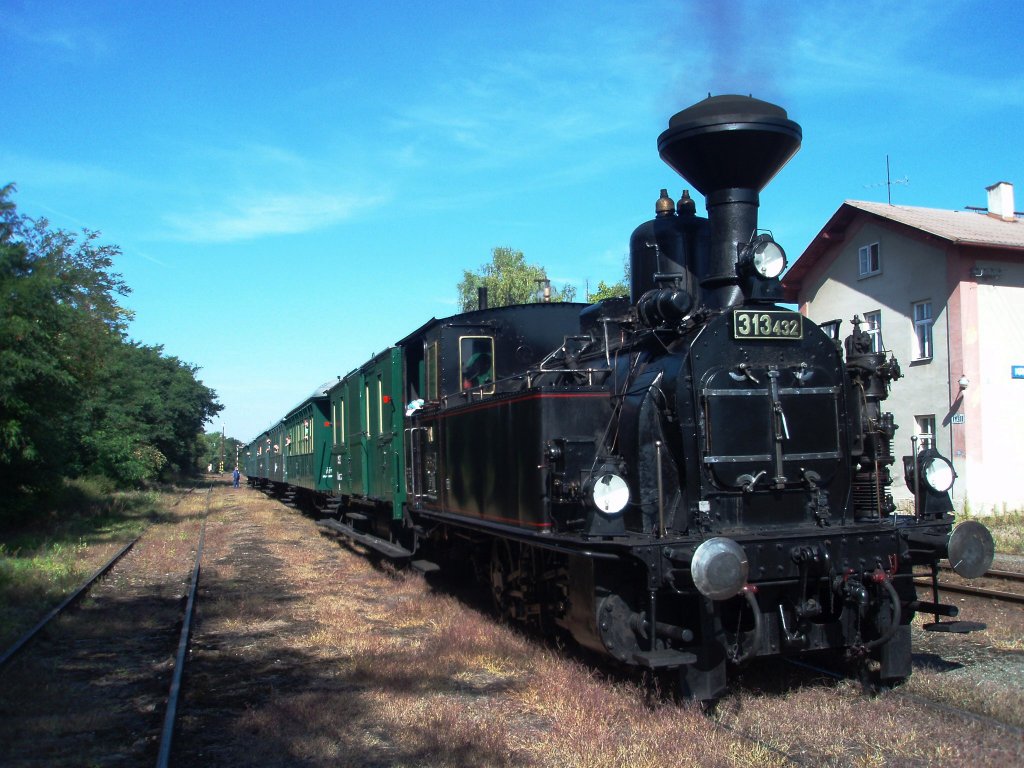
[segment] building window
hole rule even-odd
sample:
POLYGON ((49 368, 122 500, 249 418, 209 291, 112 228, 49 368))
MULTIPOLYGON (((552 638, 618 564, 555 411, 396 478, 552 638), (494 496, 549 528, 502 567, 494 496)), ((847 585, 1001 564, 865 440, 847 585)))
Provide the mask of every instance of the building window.
POLYGON ((859 277, 865 277, 878 274, 880 273, 880 252, 879 243, 876 242, 859 248, 859 277))
POLYGON ((933 355, 933 340, 932 329, 933 325, 932 306, 930 301, 921 301, 913 304, 914 339, 913 360, 920 360, 931 359, 933 355))
POLYGON ((935 447, 935 415, 919 415, 915 417, 919 449, 922 450, 935 447))
POLYGON ((881 315, 880 311, 864 313, 863 331, 871 337, 871 351, 876 353, 884 351, 881 334, 881 315))

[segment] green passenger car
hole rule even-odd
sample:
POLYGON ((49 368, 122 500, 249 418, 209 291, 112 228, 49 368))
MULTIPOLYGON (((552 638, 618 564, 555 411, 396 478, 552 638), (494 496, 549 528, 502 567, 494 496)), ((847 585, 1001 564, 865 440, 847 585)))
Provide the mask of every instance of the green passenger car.
MULTIPOLYGON (((380 353, 363 366, 351 372, 328 391, 329 419, 332 425, 330 462, 333 468, 333 492, 347 503, 356 506, 391 507, 391 520, 401 520, 405 498, 404 479, 403 406, 403 361, 401 348, 393 347, 380 353)), ((372 515, 382 528, 389 522, 379 515, 372 515)))
POLYGON ((330 491, 332 479, 330 464, 330 450, 331 428, 326 384, 290 412, 283 421, 284 438, 280 448, 285 470, 284 480, 287 484, 316 491, 330 491))

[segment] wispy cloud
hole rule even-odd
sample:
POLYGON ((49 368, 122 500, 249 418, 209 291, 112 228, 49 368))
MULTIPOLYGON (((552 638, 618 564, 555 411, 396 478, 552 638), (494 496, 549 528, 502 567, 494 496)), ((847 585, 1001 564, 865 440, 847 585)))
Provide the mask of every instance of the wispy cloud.
POLYGON ((129 178, 117 171, 94 163, 70 162, 57 159, 51 159, 0 150, 0 168, 3 168, 8 180, 48 188, 61 188, 87 186, 94 189, 98 187, 113 187, 128 184, 129 178))
POLYGON ((549 29, 538 29, 535 36, 509 56, 494 56, 468 69, 462 59, 455 58, 441 64, 445 76, 437 77, 417 98, 397 108, 389 127, 393 133, 403 135, 406 155, 426 163, 455 153, 460 169, 471 172, 519 166, 524 160, 544 163, 543 157, 557 155, 560 163, 576 162, 564 153, 635 124, 635 116, 622 109, 622 103, 635 93, 649 71, 644 53, 638 50, 636 40, 611 26, 590 20, 597 28, 578 29, 575 34, 599 37, 608 55, 598 61, 580 54, 576 46, 565 44, 564 28, 552 22, 549 29), (599 78, 602 88, 581 88, 579 83, 599 78))
POLYGON ((982 76, 970 73, 964 61, 957 61, 958 50, 949 51, 940 56, 933 55, 936 38, 941 39, 963 9, 955 4, 894 4, 887 2, 869 2, 855 6, 847 3, 835 4, 793 18, 795 31, 787 55, 789 62, 788 82, 796 90, 818 98, 837 92, 874 94, 897 93, 901 100, 943 101, 951 113, 1024 104, 1024 79, 1014 67, 985 69, 982 76), (957 99, 948 99, 949 94, 956 94, 957 99))
POLYGON ((95 57, 105 55, 109 50, 109 45, 104 34, 92 26, 70 22, 47 21, 43 23, 31 23, 21 18, 15 13, 8 10, 0 12, 0 36, 4 33, 29 44, 57 50, 70 54, 87 54, 95 57))
POLYGON ((171 239, 193 242, 228 242, 245 240, 266 236, 301 233, 325 228, 382 204, 387 198, 383 196, 370 197, 351 193, 299 193, 285 194, 274 192, 263 194, 255 194, 229 201, 213 210, 195 211, 165 215, 164 221, 172 227, 171 239))

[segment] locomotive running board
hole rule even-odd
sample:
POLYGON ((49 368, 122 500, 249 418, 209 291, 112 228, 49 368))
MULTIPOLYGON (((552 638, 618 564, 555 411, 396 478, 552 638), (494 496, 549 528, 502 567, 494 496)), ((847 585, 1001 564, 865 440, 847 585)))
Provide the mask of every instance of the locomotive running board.
POLYGON ((371 535, 358 532, 351 527, 335 520, 329 519, 316 522, 318 527, 329 529, 372 549, 388 557, 395 559, 404 559, 413 556, 412 552, 400 546, 371 535))
POLYGON ((667 650, 641 651, 633 654, 633 659, 638 665, 652 669, 669 669, 694 664, 697 660, 696 655, 692 653, 668 649, 667 650))
POLYGON ((986 629, 986 624, 981 622, 967 621, 950 621, 948 622, 936 622, 923 625, 924 631, 965 634, 986 629))

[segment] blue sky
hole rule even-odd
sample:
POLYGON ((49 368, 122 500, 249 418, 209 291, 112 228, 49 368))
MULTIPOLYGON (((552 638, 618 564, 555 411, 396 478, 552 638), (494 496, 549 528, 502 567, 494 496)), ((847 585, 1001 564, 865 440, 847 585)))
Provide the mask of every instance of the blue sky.
POLYGON ((617 280, 633 228, 651 215, 661 186, 677 196, 686 184, 657 157, 656 140, 671 115, 709 94, 747 93, 782 105, 803 128, 803 149, 761 194, 760 222, 796 258, 844 199, 886 201, 886 154, 890 159, 895 204, 955 209, 986 205, 985 187, 1000 180, 1016 184, 1018 209, 1024 208, 1024 10, 1012 2, 570 2, 320 3, 204 2, 38 2, 6 0, 0 5, 0 70, 5 116, 0 134, 0 184, 15 181, 19 210, 67 229, 93 228, 124 251, 115 266, 134 291, 124 303, 137 314, 130 335, 202 368, 199 375, 226 407, 211 427, 248 440, 321 382, 347 372, 430 318, 453 314, 461 272, 485 264, 493 246, 512 246, 546 269, 557 285, 617 280))

